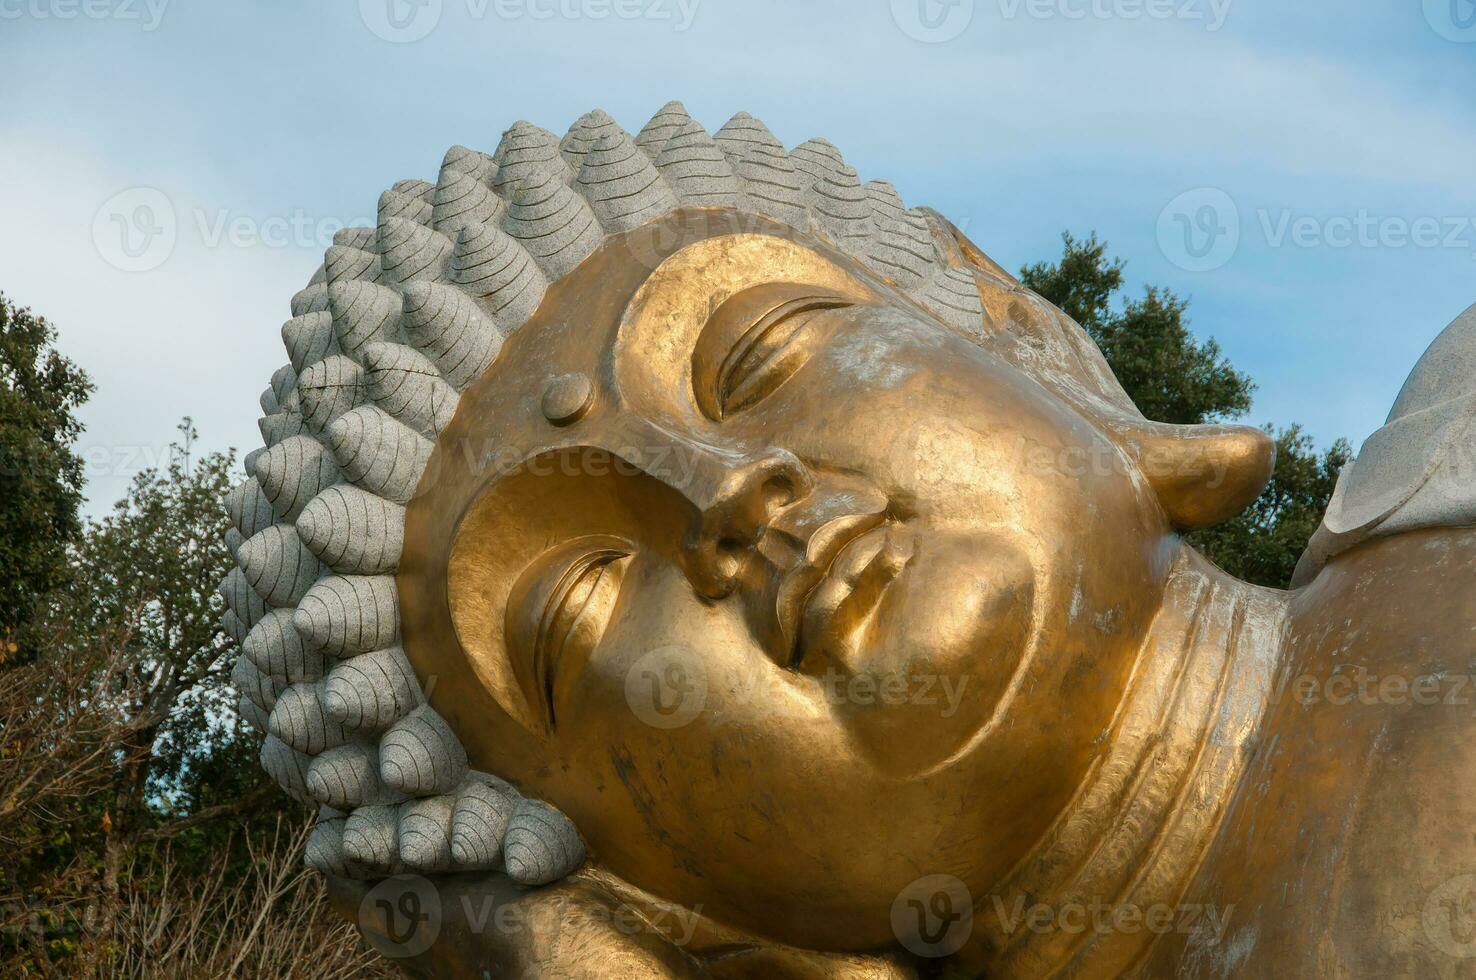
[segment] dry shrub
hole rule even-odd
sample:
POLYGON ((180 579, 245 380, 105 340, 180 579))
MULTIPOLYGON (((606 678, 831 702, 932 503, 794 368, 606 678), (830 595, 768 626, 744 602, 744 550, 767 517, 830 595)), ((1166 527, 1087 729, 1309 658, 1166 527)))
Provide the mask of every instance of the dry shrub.
MULTIPOLYGON (((141 884, 125 887, 120 908, 110 915, 100 903, 79 904, 49 916, 50 925, 30 923, 31 940, 9 964, 0 964, 5 974, 68 978, 190 980, 221 977, 272 980, 305 977, 321 980, 402 976, 363 943, 352 926, 338 917, 328 903, 322 877, 304 867, 301 852, 311 826, 281 816, 274 835, 262 842, 245 841, 250 859, 243 876, 232 877, 224 866, 206 875, 183 876, 167 851, 153 858, 148 869, 132 868, 125 880, 141 884), (45 950, 62 921, 83 937, 72 955, 56 959, 45 950)), ((26 925, 12 920, 11 929, 26 925)))

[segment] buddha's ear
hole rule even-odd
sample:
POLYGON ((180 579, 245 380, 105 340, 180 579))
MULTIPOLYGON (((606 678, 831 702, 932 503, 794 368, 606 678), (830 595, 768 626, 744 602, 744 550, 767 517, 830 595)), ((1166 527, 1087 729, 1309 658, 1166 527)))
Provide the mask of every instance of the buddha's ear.
POLYGON ((1168 518, 1178 530, 1189 531, 1209 527, 1234 517, 1258 497, 1273 473, 1276 452, 1274 441, 1263 431, 1254 427, 1225 425, 1176 425, 1136 419, 1111 425, 1118 442, 1134 460, 1156 494, 1168 518))

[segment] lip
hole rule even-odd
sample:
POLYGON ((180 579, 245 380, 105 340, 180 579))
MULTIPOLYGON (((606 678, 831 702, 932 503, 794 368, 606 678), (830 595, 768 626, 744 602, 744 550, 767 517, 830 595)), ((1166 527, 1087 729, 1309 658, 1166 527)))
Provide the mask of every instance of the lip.
POLYGON ((782 649, 788 654, 793 652, 798 639, 800 624, 807 598, 825 579, 837 557, 854 541, 881 526, 885 520, 885 512, 849 514, 832 519, 815 530, 806 543, 804 558, 780 578, 774 601, 774 611, 780 630, 782 649))
POLYGON ((904 528, 887 524, 883 513, 841 517, 818 530, 807 548, 806 560, 782 579, 774 605, 788 667, 797 667, 808 652, 844 641, 847 635, 874 613, 888 586, 912 556, 911 535, 904 528))
POLYGON ((827 574, 804 599, 797 640, 791 655, 791 663, 796 666, 813 654, 822 654, 832 663, 849 663, 860 636, 861 628, 876 612, 890 585, 901 573, 913 556, 913 539, 909 530, 900 525, 888 525, 873 530, 851 542, 836 558, 827 574))

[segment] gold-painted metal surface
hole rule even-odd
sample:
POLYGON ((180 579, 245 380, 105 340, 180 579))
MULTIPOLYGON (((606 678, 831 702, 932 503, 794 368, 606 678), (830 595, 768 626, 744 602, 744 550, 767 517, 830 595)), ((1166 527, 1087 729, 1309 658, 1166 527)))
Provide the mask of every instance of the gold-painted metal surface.
MULTIPOLYGON (((590 864, 566 882, 524 893, 497 876, 457 875, 440 882, 445 907, 481 902, 545 915, 546 927, 506 931, 451 926, 418 966, 434 974, 705 977, 1120 976, 1213 976, 1202 940, 1148 928, 1068 929, 1067 909, 1177 909, 1191 896, 1240 908, 1296 877, 1295 834, 1242 854, 1235 847, 1305 805, 1331 814, 1358 778, 1355 756, 1307 781, 1296 758, 1264 753, 1267 740, 1306 737, 1278 693, 1285 651, 1329 646, 1357 613, 1332 586, 1297 598, 1233 581, 1185 547, 1178 532, 1224 519, 1253 498, 1271 471, 1267 439, 1253 429, 1160 426, 1065 395, 943 325, 894 286, 828 246, 759 219, 686 211, 613 239, 562 280, 463 398, 408 512, 400 577, 404 646, 435 706, 465 742, 474 768, 496 773, 566 812, 589 844, 590 864), (629 909, 639 928, 610 930, 609 909, 629 909)), ((959 235, 959 265, 1004 274, 959 235)), ((1266 964, 1308 963, 1279 940, 1266 964)), ((1403 796, 1386 801, 1375 826, 1391 827, 1403 796)), ((346 908, 361 896, 341 882, 346 908)))
POLYGON ((1185 929, 1166 933, 1131 975, 1139 980, 1166 976, 1412 978, 1446 980, 1476 976, 1476 664, 1471 642, 1476 618, 1470 575, 1476 564, 1476 529, 1448 528, 1416 531, 1370 542, 1338 556, 1309 586, 1293 594, 1283 664, 1269 712, 1233 803, 1181 905, 1219 910, 1225 921, 1219 943, 1185 929))

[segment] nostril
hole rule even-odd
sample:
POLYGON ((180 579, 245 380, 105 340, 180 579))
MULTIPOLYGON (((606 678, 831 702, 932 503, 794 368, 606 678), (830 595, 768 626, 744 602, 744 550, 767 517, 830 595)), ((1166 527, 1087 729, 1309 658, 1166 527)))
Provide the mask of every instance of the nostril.
POLYGON ((763 486, 763 493, 766 510, 770 513, 795 502, 797 495, 793 482, 786 476, 781 475, 770 478, 763 486))
POLYGON ((719 573, 725 579, 737 576, 740 571, 745 556, 751 547, 751 543, 735 537, 723 537, 716 544, 716 553, 719 573))
POLYGON ((722 598, 732 592, 757 550, 767 529, 783 510, 810 494, 813 480, 798 459, 785 450, 775 449, 742 462, 736 467, 725 466, 705 500, 699 500, 699 519, 688 540, 686 553, 692 561, 691 571, 699 592, 710 598, 722 598))
POLYGON ((770 468, 764 487, 766 493, 778 496, 781 505, 788 505, 808 495, 813 487, 813 479, 807 467, 790 452, 783 450, 776 450, 770 460, 770 468))

